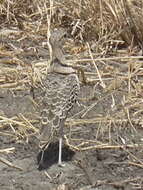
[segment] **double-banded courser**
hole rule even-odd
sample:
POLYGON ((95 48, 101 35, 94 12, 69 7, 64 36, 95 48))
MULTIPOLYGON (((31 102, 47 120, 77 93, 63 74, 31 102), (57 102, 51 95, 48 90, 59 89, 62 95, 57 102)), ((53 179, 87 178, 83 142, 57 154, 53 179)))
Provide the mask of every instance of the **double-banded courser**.
POLYGON ((47 75, 43 82, 44 90, 44 94, 42 99, 41 122, 42 128, 41 126, 41 131, 40 140, 43 145, 44 143, 43 150, 51 142, 54 137, 55 133, 58 134, 59 138, 59 151, 58 164, 62 166, 62 149, 63 129, 65 120, 67 117, 68 112, 72 109, 73 105, 77 102, 77 98, 79 93, 80 88, 79 83, 78 77, 74 68, 66 64, 66 60, 63 53, 62 47, 62 43, 65 33, 62 28, 57 30, 55 30, 51 33, 50 42, 52 50, 52 60, 50 66, 50 71, 47 75))

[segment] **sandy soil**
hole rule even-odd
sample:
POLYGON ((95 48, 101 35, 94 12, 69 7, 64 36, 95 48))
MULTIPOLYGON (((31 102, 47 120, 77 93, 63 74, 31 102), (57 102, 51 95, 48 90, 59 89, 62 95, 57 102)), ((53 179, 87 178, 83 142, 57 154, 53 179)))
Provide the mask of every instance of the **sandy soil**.
MULTIPOLYGON (((94 122, 89 124, 85 123, 73 125, 66 127, 65 133, 68 137, 70 141, 70 146, 65 146, 63 156, 65 167, 58 167, 56 162, 58 150, 57 147, 57 143, 51 144, 44 159, 45 160, 44 164, 45 170, 38 165, 37 157, 39 154, 39 150, 36 135, 31 136, 27 139, 18 137, 16 140, 16 132, 14 129, 18 129, 18 125, 14 128, 9 123, 1 126, 3 120, 0 117, 0 150, 13 147, 16 149, 11 153, 0 152, 0 190, 49 190, 57 188, 61 184, 65 184, 67 185, 66 189, 85 190, 143 190, 143 150, 142 146, 133 146, 136 144, 141 144, 143 133, 142 127, 135 123, 133 128, 130 122, 122 122, 117 124, 106 122, 94 122), (72 146, 76 147, 83 142, 80 148, 85 148, 84 151, 77 151, 73 152, 72 146), (3 163, 3 159, 5 159, 11 163, 11 166, 3 163)), ((97 81, 95 93, 93 86, 83 85, 82 84, 81 91, 82 106, 77 106, 69 116, 81 112, 74 118, 79 119, 91 119, 101 117, 106 118, 108 115, 114 117, 118 116, 119 113, 125 113, 120 111, 122 109, 121 101, 126 93, 127 86, 113 90, 113 93, 103 90, 97 81), (94 98, 88 98, 94 94, 94 98), (114 110, 113 102, 116 105, 114 110)), ((0 116, 4 116, 9 118, 13 118, 21 113, 28 119, 31 118, 38 117, 38 112, 33 105, 30 89, 23 91, 16 91, 11 89, 1 88, 0 91, 0 116)), ((43 41, 46 41, 46 36, 42 37, 34 34, 35 38, 33 39, 24 38, 19 42, 15 40, 6 39, 3 42, 9 51, 14 51, 14 47, 24 48, 22 54, 17 54, 20 60, 29 65, 35 60, 47 60, 47 50, 41 45, 43 41)), ((39 128, 39 124, 37 123, 33 126, 39 128)), ((118 118, 122 119, 126 115, 122 115, 118 118)), ((99 69, 102 69, 100 65, 99 63, 99 69)), ((124 80, 123 85, 126 85, 124 80)))
MULTIPOLYGON (((67 184, 69 189, 92 189, 105 190, 122 189, 126 190, 135 189, 143 189, 143 176, 142 167, 132 165, 132 160, 138 158, 142 159, 142 149, 138 148, 133 148, 129 151, 124 146, 124 149, 115 148, 103 149, 95 149, 79 152, 78 151, 74 152, 70 150, 67 146, 64 149, 63 159, 68 161, 64 161, 65 167, 58 167, 56 163, 57 161, 57 156, 58 152, 57 143, 51 144, 44 159, 45 161, 45 169, 39 168, 37 158, 39 159, 39 151, 35 137, 30 137, 28 144, 24 140, 16 141, 9 136, 1 135, 0 138, 1 149, 12 147, 16 147, 14 153, 8 154, 1 154, 0 157, 10 161, 15 166, 19 167, 20 169, 8 166, 2 162, 0 162, 0 190, 27 190, 38 189, 45 190, 57 188, 61 184, 67 184), (132 155, 137 157, 133 159, 132 155)), ((0 108, 9 118, 19 113, 25 113, 25 111, 34 112, 33 106, 29 99, 30 95, 28 92, 15 96, 8 90, 2 90, 0 97, 0 108)), ((77 138, 94 139, 97 132, 96 124, 79 126, 72 131, 72 136, 77 138)), ((129 129, 128 130, 122 129, 126 139, 129 135, 137 143, 139 136, 135 138, 129 129)), ((96 112, 102 112, 102 109, 105 109, 105 104, 96 105, 96 112)), ((113 129, 111 136, 117 138, 117 131, 113 129)), ((107 137, 107 132, 97 140, 106 139, 107 137)), ((89 117, 95 115, 95 110, 92 110, 89 117)), ((5 133, 8 129, 6 128, 1 131, 5 133)))

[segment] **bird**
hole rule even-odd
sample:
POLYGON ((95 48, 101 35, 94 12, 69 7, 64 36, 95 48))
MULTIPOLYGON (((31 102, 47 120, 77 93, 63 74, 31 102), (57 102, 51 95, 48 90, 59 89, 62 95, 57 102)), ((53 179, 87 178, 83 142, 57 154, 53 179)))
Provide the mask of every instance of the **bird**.
MULTIPOLYGON (((80 86, 79 81, 76 70, 73 67, 66 64, 66 59, 63 52, 62 44, 64 37, 66 33, 63 29, 54 29, 51 33, 51 35, 49 41, 51 46, 52 52, 52 59, 50 64, 50 68, 45 78, 42 82, 43 90, 43 95, 41 103, 41 119, 40 142, 40 146, 42 149, 44 154, 44 151, 49 144, 53 139, 56 134, 58 134, 59 139, 58 156, 58 164, 59 166, 63 166, 62 159, 62 148, 64 132, 64 123, 68 115, 68 114, 73 107, 78 101, 78 98, 80 90, 80 86)), ((42 161, 42 156, 41 158, 41 163, 42 161)))

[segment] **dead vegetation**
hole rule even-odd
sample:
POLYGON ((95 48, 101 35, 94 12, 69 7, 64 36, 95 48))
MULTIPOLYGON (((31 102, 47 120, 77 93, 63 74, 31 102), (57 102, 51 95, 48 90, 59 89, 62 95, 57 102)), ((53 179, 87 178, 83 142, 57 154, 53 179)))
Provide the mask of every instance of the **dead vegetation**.
MULTIPOLYGON (((135 138, 133 144, 130 138, 120 135, 120 130, 122 131, 128 128, 132 131, 133 139, 137 136, 143 128, 143 68, 142 54, 143 30, 143 0, 87 0, 81 1, 73 0, 55 1, 57 2, 41 0, 37 1, 1 0, 0 3, 0 67, 0 89, 6 88, 12 90, 20 91, 36 87, 41 81, 41 77, 47 67, 49 57, 48 44, 48 40, 50 32, 54 28, 62 27, 67 29, 73 40, 66 43, 65 49, 70 55, 67 60, 72 64, 75 64, 84 70, 84 81, 81 76, 82 85, 88 85, 93 89, 91 94, 81 97, 82 102, 91 102, 91 104, 82 109, 81 112, 76 114, 76 117, 70 118, 65 122, 68 127, 86 125, 96 125, 97 129, 96 137, 94 140, 90 139, 77 139, 65 137, 68 145, 73 149, 79 151, 94 149, 110 149, 141 148, 143 139, 140 135, 137 142, 135 138), (91 110, 96 110, 99 104, 105 105, 106 109, 101 113, 95 112, 94 117, 87 117, 91 110), (112 131, 118 131, 118 138, 112 137, 112 131), (106 134, 107 138, 100 138, 106 134), (111 105, 108 104, 109 98, 111 105), (80 120, 77 116, 80 115, 80 120)), ((24 139, 29 137, 28 134, 34 134, 39 131, 34 125, 35 121, 29 119, 20 114, 14 118, 9 118, 5 115, 0 115, 0 129, 3 130, 7 125, 10 132, 1 131, 0 135, 10 135, 16 139, 20 138, 24 139)), ((139 167, 143 167, 143 163, 131 154, 135 164, 139 167)), ((7 150, 0 150, 2 152, 7 150)))

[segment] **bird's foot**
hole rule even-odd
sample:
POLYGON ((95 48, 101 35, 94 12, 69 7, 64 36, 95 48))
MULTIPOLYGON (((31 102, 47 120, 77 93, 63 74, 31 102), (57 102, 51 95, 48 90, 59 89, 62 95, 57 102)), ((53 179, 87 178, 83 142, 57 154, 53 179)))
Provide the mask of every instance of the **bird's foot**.
POLYGON ((65 164, 61 162, 58 162, 58 166, 61 167, 65 167, 65 164))

